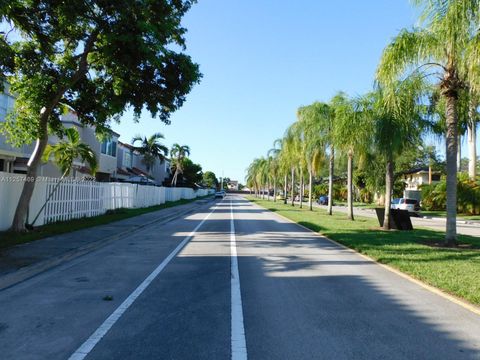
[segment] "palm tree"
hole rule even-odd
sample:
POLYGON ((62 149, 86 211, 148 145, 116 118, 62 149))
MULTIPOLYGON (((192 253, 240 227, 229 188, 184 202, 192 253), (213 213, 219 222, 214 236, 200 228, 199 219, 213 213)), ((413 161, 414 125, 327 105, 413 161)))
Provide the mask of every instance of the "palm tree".
POLYGON ((290 170, 290 165, 288 162, 288 154, 285 148, 285 143, 286 141, 284 137, 280 139, 276 139, 274 143, 274 148, 278 148, 278 160, 279 172, 283 174, 284 180, 283 179, 284 192, 284 204, 287 204, 288 182, 288 177, 290 170))
POLYGON ((333 110, 337 97, 334 97, 330 104, 316 102, 311 105, 313 112, 317 114, 315 115, 318 128, 316 130, 320 132, 321 142, 324 149, 328 148, 329 164, 329 175, 328 198, 328 204, 327 213, 332 216, 333 210, 333 191, 334 169, 335 156, 334 131, 334 112, 333 110))
POLYGON ((168 148, 159 141, 160 139, 164 139, 163 134, 159 133, 155 133, 148 138, 145 136, 137 135, 132 139, 131 143, 134 147, 134 150, 143 155, 142 161, 146 166, 148 174, 153 167, 157 158, 162 163, 168 155, 168 148), (139 147, 134 145, 138 142, 142 143, 139 147))
POLYGON ((80 159, 81 162, 88 164, 91 173, 94 175, 97 169, 97 161, 95 153, 88 145, 81 142, 80 134, 77 129, 72 127, 65 129, 65 134, 66 140, 61 140, 57 143, 53 145, 48 144, 42 157, 42 161, 47 162, 53 154, 53 160, 63 174, 49 195, 30 225, 33 226, 49 201, 65 178, 74 168, 73 164, 76 159, 80 159))
MULTIPOLYGON (((413 77, 407 81, 397 82, 393 97, 388 96, 383 89, 379 88, 358 100, 357 109, 358 122, 362 124, 367 135, 370 132, 371 152, 375 154, 378 160, 383 162, 385 166, 385 204, 384 229, 390 229, 390 211, 394 177, 395 160, 408 148, 417 148, 424 125, 421 113, 422 108, 419 104, 420 89, 423 85, 422 79, 418 77, 413 77)), ((367 151, 366 147, 363 151, 367 151)))
POLYGON ((319 168, 324 156, 325 143, 322 134, 322 124, 324 120, 324 117, 328 115, 329 110, 326 104, 317 103, 309 106, 302 107, 298 110, 299 126, 303 134, 304 156, 309 179, 308 190, 309 188, 309 209, 313 211, 313 199, 312 195, 313 191, 313 177, 319 168))
POLYGON ((295 174, 301 161, 300 157, 301 155, 301 140, 298 138, 297 125, 294 123, 286 130, 284 138, 282 150, 283 154, 283 159, 289 164, 291 175, 291 205, 294 206, 295 196, 295 174))
POLYGON ((422 12, 421 19, 423 27, 411 31, 403 30, 384 51, 377 72, 377 80, 388 89, 398 80, 419 73, 426 77, 434 79, 446 103, 446 149, 447 171, 447 204, 446 245, 456 245, 457 170, 458 126, 458 102, 459 94, 468 79, 468 69, 479 63, 479 56, 469 56, 468 59, 471 63, 465 66, 466 55, 470 53, 478 54, 480 38, 477 36, 480 8, 478 0, 448 0, 444 1, 414 0, 414 4, 421 7, 422 12))
POLYGON ((362 164, 366 160, 374 131, 372 124, 372 118, 366 119, 362 113, 362 98, 350 99, 344 94, 339 94, 334 110, 336 123, 335 124, 334 140, 338 149, 347 157, 347 198, 348 218, 354 221, 353 206, 353 179, 354 163, 353 165, 354 156, 358 158, 358 162, 362 164))
POLYGON ((277 144, 275 141, 273 149, 272 147, 268 152, 267 155, 270 160, 270 173, 273 180, 273 201, 276 202, 277 190, 278 179, 278 175, 280 170, 279 156, 280 156, 281 149, 277 148, 276 145, 277 144))
POLYGON ((189 146, 185 145, 180 145, 176 143, 172 145, 170 152, 172 159, 172 168, 174 168, 174 175, 171 184, 176 187, 178 176, 183 173, 183 164, 186 157, 190 155, 190 150, 189 146))

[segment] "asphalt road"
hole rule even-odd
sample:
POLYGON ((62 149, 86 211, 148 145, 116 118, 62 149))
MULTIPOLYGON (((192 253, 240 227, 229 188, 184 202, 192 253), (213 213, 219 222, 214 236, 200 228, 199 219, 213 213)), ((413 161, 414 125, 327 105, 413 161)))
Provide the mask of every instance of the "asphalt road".
POLYGON ((229 196, 222 201, 207 204, 196 213, 163 225, 148 226, 96 251, 0 292, 0 359, 266 359, 480 359, 480 316, 321 237, 238 197, 229 196))

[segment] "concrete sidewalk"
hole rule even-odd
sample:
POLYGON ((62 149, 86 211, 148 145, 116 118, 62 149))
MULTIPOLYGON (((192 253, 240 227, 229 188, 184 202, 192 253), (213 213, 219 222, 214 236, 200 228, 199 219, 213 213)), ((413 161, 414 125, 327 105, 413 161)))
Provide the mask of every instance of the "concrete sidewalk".
POLYGON ((68 233, 61 234, 27 243, 14 246, 0 251, 0 290, 11 286, 34 276, 53 267, 88 253, 137 230, 153 224, 160 224, 165 223, 199 210, 199 208, 207 206, 212 202, 211 198, 195 200, 190 203, 159 210, 103 225, 83 229, 68 233))

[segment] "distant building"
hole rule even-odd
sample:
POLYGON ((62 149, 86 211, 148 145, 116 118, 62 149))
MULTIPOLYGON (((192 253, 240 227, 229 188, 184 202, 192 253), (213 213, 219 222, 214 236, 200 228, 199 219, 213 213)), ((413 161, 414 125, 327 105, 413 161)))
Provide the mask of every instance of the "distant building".
POLYGON ((138 182, 138 179, 142 177, 151 180, 158 185, 162 185, 163 182, 170 177, 170 162, 167 158, 164 161, 156 160, 149 173, 147 170, 146 166, 143 161, 143 156, 136 151, 134 146, 126 143, 118 142, 117 170, 114 178, 118 181, 129 181, 138 182))
MULTIPOLYGON (((403 178, 406 185, 405 190, 420 190, 421 185, 428 184, 430 183, 429 178, 429 168, 422 168, 420 169, 415 169, 408 171, 403 174, 403 178)), ((441 173, 437 171, 431 171, 431 183, 437 183, 441 177, 441 173)))

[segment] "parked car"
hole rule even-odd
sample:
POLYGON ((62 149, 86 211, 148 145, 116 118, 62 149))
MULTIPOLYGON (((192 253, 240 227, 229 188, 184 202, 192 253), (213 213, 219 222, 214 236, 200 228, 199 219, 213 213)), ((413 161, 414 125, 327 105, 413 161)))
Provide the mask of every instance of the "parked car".
POLYGON ((223 199, 225 195, 225 191, 217 191, 215 194, 215 198, 221 198, 223 199))
POLYGON ((320 196, 318 200, 317 201, 318 204, 323 205, 328 205, 328 196, 324 195, 325 196, 320 196))
POLYGON ((401 199, 399 198, 394 198, 393 200, 392 198, 391 205, 391 209, 397 209, 401 199))
POLYGON ((401 198, 400 198, 398 202, 399 203, 395 205, 395 209, 407 210, 411 215, 419 215, 420 208, 419 201, 415 199, 401 198))

